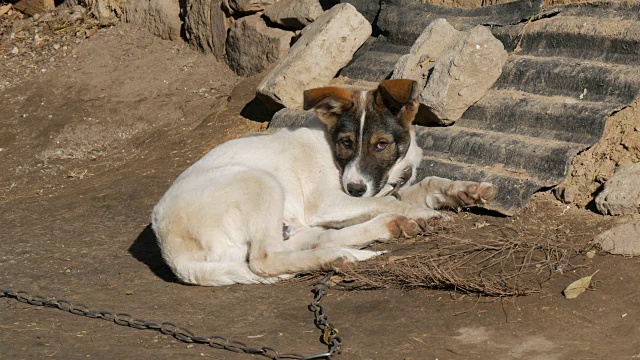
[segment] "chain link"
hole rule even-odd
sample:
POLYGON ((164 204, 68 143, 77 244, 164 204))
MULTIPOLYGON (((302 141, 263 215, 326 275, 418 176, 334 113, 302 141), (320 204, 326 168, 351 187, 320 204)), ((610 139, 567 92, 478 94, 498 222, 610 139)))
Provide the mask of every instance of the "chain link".
POLYGON ((330 271, 312 287, 314 297, 308 309, 314 313, 314 325, 322 331, 322 342, 329 347, 327 352, 305 356, 300 354, 290 353, 280 353, 274 348, 267 346, 255 348, 249 346, 243 342, 226 338, 222 336, 213 336, 207 337, 194 335, 191 331, 172 322, 155 322, 133 317, 127 313, 116 313, 105 311, 94 311, 82 304, 75 304, 66 300, 58 300, 54 298, 35 295, 23 290, 16 291, 11 289, 5 289, 0 292, 0 297, 12 298, 27 304, 55 308, 74 314, 91 318, 99 318, 120 325, 138 329, 147 329, 161 332, 162 334, 169 335, 183 342, 204 344, 217 349, 222 349, 234 352, 261 355, 272 360, 287 359, 301 360, 324 359, 330 360, 335 354, 339 354, 342 343, 338 335, 338 331, 329 321, 321 302, 328 291, 331 278, 336 272, 330 271))

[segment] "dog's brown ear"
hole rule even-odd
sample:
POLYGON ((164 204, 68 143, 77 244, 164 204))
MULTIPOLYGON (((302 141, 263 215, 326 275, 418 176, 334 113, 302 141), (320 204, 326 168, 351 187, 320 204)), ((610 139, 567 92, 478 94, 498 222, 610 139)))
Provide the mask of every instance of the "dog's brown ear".
POLYGON ((402 125, 406 127, 410 126, 414 119, 419 107, 419 98, 420 90, 417 82, 412 80, 404 79, 396 79, 392 80, 385 80, 380 83, 376 91, 375 100, 378 107, 386 107, 392 114, 398 118, 402 125))
POLYGON ((319 119, 330 128, 336 124, 341 114, 353 107, 354 104, 351 91, 337 87, 324 87, 322 88, 317 88, 304 91, 304 110, 309 110, 313 109, 316 113, 319 119))

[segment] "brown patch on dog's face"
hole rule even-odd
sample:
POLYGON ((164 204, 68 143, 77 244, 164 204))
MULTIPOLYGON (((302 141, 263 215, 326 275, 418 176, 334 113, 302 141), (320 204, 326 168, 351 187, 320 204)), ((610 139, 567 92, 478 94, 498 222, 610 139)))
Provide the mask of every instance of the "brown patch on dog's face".
POLYGON ((394 165, 405 156, 411 142, 410 127, 418 107, 418 91, 416 82, 409 80, 388 80, 382 82, 376 90, 366 92, 362 91, 350 91, 338 88, 326 88, 316 89, 305 92, 305 109, 313 108, 321 120, 327 124, 336 162, 341 169, 343 189, 352 196, 374 196, 383 188, 387 181, 389 172, 394 165))

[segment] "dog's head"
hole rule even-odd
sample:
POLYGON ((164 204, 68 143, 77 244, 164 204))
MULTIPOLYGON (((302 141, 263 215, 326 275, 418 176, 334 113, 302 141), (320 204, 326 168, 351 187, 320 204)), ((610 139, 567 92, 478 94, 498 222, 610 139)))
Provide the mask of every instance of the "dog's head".
POLYGON ((321 121, 327 125, 335 159, 341 171, 343 190, 353 196, 374 196, 388 183, 390 170, 405 157, 411 143, 411 126, 419 106, 418 98, 420 90, 416 82, 412 80, 399 79, 382 81, 374 91, 357 91, 334 87, 327 87, 308 90, 304 92, 304 110, 313 109, 321 121))

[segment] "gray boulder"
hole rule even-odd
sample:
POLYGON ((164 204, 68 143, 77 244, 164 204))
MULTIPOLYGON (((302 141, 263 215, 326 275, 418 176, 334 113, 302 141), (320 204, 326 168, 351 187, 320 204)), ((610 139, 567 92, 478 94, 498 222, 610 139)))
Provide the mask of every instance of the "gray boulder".
POLYGON ((316 116, 315 111, 307 111, 299 109, 292 109, 284 108, 275 113, 272 118, 269 124, 269 129, 286 128, 295 128, 300 127, 307 126, 311 125, 316 116))
POLYGON ((126 22, 140 25, 144 27, 154 34, 166 40, 179 40, 182 23, 180 16, 180 6, 178 0, 131 0, 123 4, 123 17, 126 22))
POLYGON ((267 7, 264 14, 271 22, 281 25, 283 27, 294 30, 298 30, 302 29, 311 23, 321 15, 323 14, 324 10, 319 0, 282 0, 268 7, 267 7))
POLYGON ((596 206, 599 212, 606 215, 621 215, 638 214, 640 211, 640 163, 636 163, 631 165, 617 169, 615 173, 604 185, 603 190, 599 193, 595 199, 596 206))
POLYGON ((507 59, 507 54, 501 42, 495 38, 489 30, 483 26, 478 26, 465 33, 463 37, 456 42, 452 48, 436 60, 434 67, 425 87, 420 96, 420 100, 440 123, 449 125, 459 119, 466 110, 484 96, 497 80, 502 72, 502 68, 507 59))
POLYGON ((236 13, 240 13, 247 14, 259 12, 264 10, 268 6, 273 4, 276 0, 227 0, 226 5, 230 8, 232 12, 236 13))
POLYGON ((294 32, 268 27, 259 14, 255 14, 250 16, 240 18, 231 28, 226 43, 226 52, 229 65, 239 76, 250 76, 265 70, 289 52, 290 45, 294 32))
POLYGON ((434 67, 436 60, 452 48, 464 35, 464 33, 455 29, 444 19, 439 19, 432 22, 422 33, 414 43, 408 54, 404 55, 399 59, 394 68, 392 79, 411 79, 417 81, 420 87, 424 89, 429 71, 434 67))
POLYGON ((189 43, 207 53, 213 53, 217 59, 222 59, 225 54, 225 44, 227 35, 227 31, 233 22, 233 18, 226 14, 223 8, 223 0, 186 0, 186 6, 187 10, 185 20, 185 34, 189 43))
POLYGON ((265 78, 257 88, 257 95, 266 105, 276 109, 284 107, 297 108, 302 107, 303 91, 312 88, 326 86, 335 76, 352 58, 357 49, 368 39, 372 31, 370 23, 350 4, 339 4, 324 13, 311 24, 302 30, 302 35, 295 43, 288 53, 265 78))
POLYGON ((595 244, 603 251, 608 253, 629 256, 636 256, 640 255, 640 221, 633 222, 617 226, 604 232, 596 237, 593 242, 595 244))

